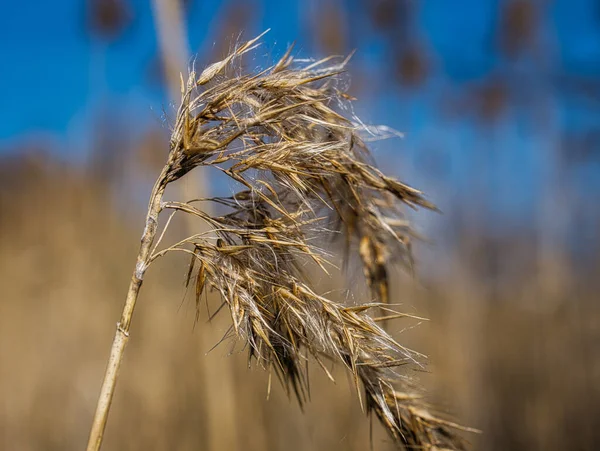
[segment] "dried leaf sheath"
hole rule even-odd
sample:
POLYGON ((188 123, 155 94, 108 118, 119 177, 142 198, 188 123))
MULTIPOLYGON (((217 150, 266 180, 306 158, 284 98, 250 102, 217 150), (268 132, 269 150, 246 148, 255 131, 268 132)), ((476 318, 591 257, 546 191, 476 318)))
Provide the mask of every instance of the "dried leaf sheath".
POLYGON ((406 447, 463 449, 462 443, 452 431, 452 425, 429 414, 416 397, 406 394, 411 384, 396 371, 399 366, 418 363, 422 356, 396 343, 368 314, 368 310, 388 302, 389 292, 387 269, 393 258, 410 264, 410 229, 400 210, 403 205, 433 209, 420 192, 382 174, 373 164, 362 135, 384 139, 390 129, 362 126, 358 119, 340 114, 350 108, 340 75, 347 61, 335 65, 332 57, 303 67, 296 65, 290 51, 271 68, 255 74, 242 74, 237 63, 239 56, 256 47, 257 38, 238 47, 230 56, 182 82, 182 100, 172 134, 166 182, 174 181, 198 166, 210 166, 223 172, 242 187, 236 195, 191 201, 163 203, 163 207, 200 217, 212 228, 212 237, 200 233, 154 254, 152 260, 174 250, 192 254, 186 285, 195 277, 196 301, 207 287, 218 292, 229 307, 235 333, 249 343, 250 354, 266 368, 273 368, 289 391, 303 403, 307 394, 306 363, 311 355, 324 369, 323 358, 341 362, 353 373, 361 401, 369 413, 373 411, 399 444, 406 447), (317 247, 324 236, 343 237, 350 252, 359 256, 375 301, 351 308, 315 293, 301 268, 308 258, 327 271, 326 253, 317 247), (202 211, 201 201, 216 202, 229 211, 213 218, 202 211))

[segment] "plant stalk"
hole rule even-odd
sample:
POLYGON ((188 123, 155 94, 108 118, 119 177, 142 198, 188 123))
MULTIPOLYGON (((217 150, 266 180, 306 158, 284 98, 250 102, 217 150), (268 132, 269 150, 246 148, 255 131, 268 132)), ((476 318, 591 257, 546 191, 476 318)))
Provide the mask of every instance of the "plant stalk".
POLYGON ((87 451, 96 451, 100 449, 107 420, 113 397, 120 367, 123 357, 125 348, 129 339, 129 331, 134 310, 143 280, 144 274, 148 266, 151 255, 151 247, 156 235, 159 214, 161 210, 161 204, 167 182, 168 164, 163 169, 153 188, 149 203, 144 230, 134 272, 129 286, 125 303, 120 319, 118 323, 97 405, 87 446, 87 451))

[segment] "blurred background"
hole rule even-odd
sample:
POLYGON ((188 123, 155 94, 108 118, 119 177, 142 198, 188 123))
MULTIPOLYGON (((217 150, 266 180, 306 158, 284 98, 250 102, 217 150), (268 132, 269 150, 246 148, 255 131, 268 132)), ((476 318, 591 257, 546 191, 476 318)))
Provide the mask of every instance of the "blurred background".
MULTIPOLYGON (((391 323, 397 338, 430 356, 428 371, 414 375, 428 388, 431 401, 460 422, 484 430, 481 436, 468 436, 477 450, 593 450, 600 441, 600 19, 598 0, 465 0, 458 2, 403 0, 225 0, 221 1, 127 0, 3 1, 0 17, 0 448, 4 450, 76 450, 85 445, 110 345, 133 266, 149 189, 165 158, 179 73, 193 62, 199 69, 226 54, 239 38, 248 39, 271 27, 261 47, 246 63, 250 70, 276 60, 294 40, 296 55, 303 58, 355 52, 350 68, 356 112, 366 123, 385 124, 406 133, 405 139, 375 143, 375 157, 386 172, 425 191, 444 213, 413 215, 418 228, 429 240, 416 245, 417 277, 396 276, 392 299, 405 310, 431 319, 425 324, 391 323)), ((195 325, 194 305, 183 289, 186 262, 171 258, 152 267, 145 281, 106 433, 106 450, 334 450, 392 449, 388 436, 364 416, 344 372, 338 368, 335 386, 318 370, 311 379, 312 399, 303 412, 275 383, 267 401, 267 375, 259 368, 248 368, 245 352, 228 340, 213 350, 229 326, 226 312, 209 323, 204 313, 195 325)), ((186 178, 170 195, 227 191, 231 188, 205 174, 186 178)), ((328 288, 354 286, 340 279, 322 282, 328 288)))

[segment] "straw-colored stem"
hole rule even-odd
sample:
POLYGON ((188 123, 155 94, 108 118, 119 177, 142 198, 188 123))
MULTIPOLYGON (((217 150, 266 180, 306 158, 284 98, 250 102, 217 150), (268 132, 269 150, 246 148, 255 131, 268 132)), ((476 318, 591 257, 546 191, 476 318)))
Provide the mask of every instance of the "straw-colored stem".
POLYGON ((151 252, 151 247, 156 235, 158 220, 164 191, 167 183, 166 178, 168 168, 165 167, 153 188, 149 204, 144 231, 141 240, 141 244, 134 272, 129 287, 124 307, 116 331, 95 413, 87 447, 87 451, 96 451, 100 449, 107 420, 115 389, 119 370, 123 356, 129 337, 129 331, 134 310, 143 280, 144 274, 149 264, 151 252))

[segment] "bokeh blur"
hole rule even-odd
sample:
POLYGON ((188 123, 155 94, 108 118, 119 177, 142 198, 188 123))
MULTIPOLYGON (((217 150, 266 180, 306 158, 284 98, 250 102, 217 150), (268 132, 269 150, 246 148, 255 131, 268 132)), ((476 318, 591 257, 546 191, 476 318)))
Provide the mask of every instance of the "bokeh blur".
MULTIPOLYGON (((392 297, 405 310, 431 319, 424 324, 390 323, 397 337, 431 357, 427 373, 415 374, 428 389, 431 401, 461 423, 484 430, 482 435, 468 437, 476 450, 593 450, 600 444, 600 5, 596 0, 465 0, 458 2, 403 0, 186 0, 71 0, 15 2, 2 2, 0 24, 0 450, 77 450, 86 442, 108 352, 134 262, 148 191, 165 158, 179 71, 194 63, 199 68, 225 55, 240 37, 251 38, 270 27, 256 56, 247 61, 250 70, 274 60, 295 40, 295 55, 304 58, 355 52, 350 68, 356 112, 366 123, 385 124, 406 133, 405 138, 375 143, 376 160, 385 171, 425 191, 444 214, 414 214, 413 220, 427 240, 415 245, 418 272, 414 280, 398 271, 392 297)), ((143 288, 106 433, 106 450, 346 450, 393 449, 385 433, 363 415, 349 381, 338 367, 336 386, 316 369, 311 380, 312 400, 303 411, 275 384, 267 401, 267 375, 259 368, 248 368, 245 352, 228 340, 213 349, 230 325, 225 311, 209 323, 204 311, 196 324, 193 298, 183 288, 186 262, 172 257, 150 269, 143 288)), ((183 181, 170 195, 228 191, 210 172, 183 181)), ((356 284, 338 279, 322 283, 337 291, 356 284)))

